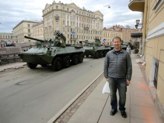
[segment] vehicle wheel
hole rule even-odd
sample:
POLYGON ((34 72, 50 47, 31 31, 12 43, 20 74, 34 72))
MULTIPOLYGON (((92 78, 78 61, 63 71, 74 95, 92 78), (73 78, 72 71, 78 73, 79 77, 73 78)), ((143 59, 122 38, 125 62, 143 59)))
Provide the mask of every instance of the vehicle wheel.
POLYGON ((27 66, 31 69, 35 69, 37 65, 38 64, 28 63, 27 62, 27 66))
POLYGON ((80 54, 78 58, 80 64, 81 63, 83 62, 84 55, 82 54, 80 54))
POLYGON ((86 58, 89 58, 89 54, 85 54, 86 58))
POLYGON ((95 52, 94 58, 99 58, 99 53, 97 52, 95 52))
POLYGON ((107 53, 107 51, 104 51, 103 53, 103 57, 105 57, 107 53))
POLYGON ((63 59, 63 64, 65 68, 70 66, 70 57, 69 56, 65 56, 63 59))
POLYGON ((77 55, 73 55, 72 60, 72 64, 74 65, 78 64, 79 60, 78 62, 78 56, 77 55))
POLYGON ((101 51, 100 53, 99 51, 100 57, 101 59, 103 56, 103 51, 101 51))
POLYGON ((62 62, 61 58, 57 57, 59 58, 55 58, 52 63, 52 69, 56 71, 63 69, 62 68, 62 62))
POLYGON ((47 67, 47 64, 41 64, 42 67, 45 68, 47 67))

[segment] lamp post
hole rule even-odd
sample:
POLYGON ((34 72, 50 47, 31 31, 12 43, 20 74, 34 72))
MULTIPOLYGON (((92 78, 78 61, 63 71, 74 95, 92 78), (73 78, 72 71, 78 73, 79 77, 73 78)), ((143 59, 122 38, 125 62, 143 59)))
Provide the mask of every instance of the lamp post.
MULTIPOLYGON (((85 28, 84 26, 84 30, 83 35, 84 36, 85 30, 86 31, 90 30, 88 29, 90 28, 86 26, 85 28)), ((86 39, 84 37, 83 38, 86 39)))
POLYGON ((136 24, 139 24, 140 22, 139 18, 137 21, 136 19, 136 24))
MULTIPOLYGON (((142 42, 142 37, 140 37, 139 48, 139 53, 141 54, 145 54, 142 52, 144 52, 143 48, 144 50, 144 42, 142 42)), ((142 27, 142 22, 141 24, 139 19, 137 19, 136 22, 135 28, 137 29, 140 34, 142 27)))

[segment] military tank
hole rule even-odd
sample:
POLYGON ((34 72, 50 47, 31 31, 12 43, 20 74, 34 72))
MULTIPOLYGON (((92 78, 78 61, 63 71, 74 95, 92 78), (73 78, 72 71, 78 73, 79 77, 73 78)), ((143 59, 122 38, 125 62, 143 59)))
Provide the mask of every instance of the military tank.
POLYGON ((95 42, 91 42, 91 43, 87 41, 85 41, 84 46, 85 51, 85 55, 86 57, 97 58, 105 57, 106 53, 110 50, 111 50, 111 47, 109 46, 102 45, 100 40, 99 39, 95 39, 95 42))
POLYGON ((57 71, 63 68, 70 67, 68 66, 73 65, 84 62, 83 61, 84 55, 84 51, 85 51, 83 47, 68 45, 66 44, 66 40, 65 36, 61 33, 60 32, 56 32, 55 34, 55 38, 54 40, 50 40, 48 41, 30 37, 28 36, 24 36, 25 38, 37 41, 36 47, 31 48, 28 50, 19 54, 20 58, 25 62, 27 62, 27 66, 32 69, 34 69, 38 66, 36 65, 42 65, 40 66, 45 67, 50 66, 53 70, 57 71))

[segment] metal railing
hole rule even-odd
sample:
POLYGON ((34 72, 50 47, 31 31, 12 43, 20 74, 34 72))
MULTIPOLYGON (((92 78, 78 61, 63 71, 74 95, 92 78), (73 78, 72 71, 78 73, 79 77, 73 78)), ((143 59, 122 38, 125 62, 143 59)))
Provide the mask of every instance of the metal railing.
POLYGON ((21 60, 18 55, 22 50, 20 47, 2 47, 4 48, 0 48, 0 65, 9 63, 16 62, 21 60))
POLYGON ((0 54, 0 65, 11 63, 21 61, 20 56, 19 58, 18 53, 13 53, 9 54, 0 54))

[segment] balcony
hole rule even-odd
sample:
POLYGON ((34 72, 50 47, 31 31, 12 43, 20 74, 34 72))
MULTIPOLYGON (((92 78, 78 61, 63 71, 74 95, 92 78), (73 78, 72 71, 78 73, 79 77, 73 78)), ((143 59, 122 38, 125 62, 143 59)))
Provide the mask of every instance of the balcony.
POLYGON ((144 8, 145 0, 130 0, 129 5, 128 5, 130 10, 135 11, 137 11, 144 12, 144 8))

